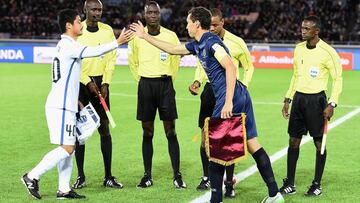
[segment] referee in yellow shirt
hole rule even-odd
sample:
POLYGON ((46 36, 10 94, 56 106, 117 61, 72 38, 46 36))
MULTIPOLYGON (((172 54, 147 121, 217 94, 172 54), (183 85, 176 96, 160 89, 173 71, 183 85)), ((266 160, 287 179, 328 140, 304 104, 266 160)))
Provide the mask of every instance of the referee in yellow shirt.
MULTIPOLYGON (((180 153, 179 146, 175 129, 175 120, 178 117, 176 108, 175 95, 175 91, 173 87, 173 80, 178 70, 180 57, 171 55, 155 47, 146 41, 136 37, 129 43, 129 66, 131 71, 138 83, 138 96, 137 117, 142 123, 143 133, 142 150, 144 169, 144 175, 137 187, 140 188, 146 188, 153 185, 151 170, 152 166, 153 146, 152 141, 154 133, 154 120, 158 109, 160 118, 163 122, 165 132, 168 142, 168 149, 174 174, 173 178, 173 182, 176 188, 186 188, 186 184, 184 183, 179 169, 180 165, 180 153)), ((154 1, 148 1, 145 6, 145 20, 147 25, 146 30, 149 34, 157 38, 175 45, 180 44, 179 40, 175 33, 165 28, 160 26, 160 6, 154 1)))
MULTIPOLYGON (((83 59, 82 65, 81 82, 80 87, 79 100, 86 106, 90 101, 100 117, 100 127, 97 129, 100 135, 101 145, 101 149, 103 157, 105 171, 105 175, 103 183, 104 187, 121 188, 124 186, 117 181, 111 172, 112 154, 112 141, 109 128, 109 121, 98 97, 99 92, 104 97, 109 109, 110 107, 110 96, 108 88, 111 80, 116 60, 116 50, 113 51, 99 57, 83 59)), ((84 6, 84 11, 86 14, 86 19, 83 23, 83 35, 78 38, 78 42, 87 46, 94 46, 108 43, 113 41, 115 38, 112 28, 108 25, 100 22, 102 13, 102 3, 98 0, 86 0, 84 6)), ((78 171, 78 176, 76 181, 73 186, 75 188, 81 188, 85 186, 84 159, 85 145, 80 145, 77 141, 75 153, 78 171)))
POLYGON ((322 194, 321 181, 326 160, 326 149, 323 155, 320 153, 325 119, 329 120, 333 115, 334 108, 337 106, 339 96, 342 90, 342 67, 340 63, 340 59, 334 48, 319 38, 320 26, 320 21, 318 17, 314 16, 309 16, 304 19, 301 26, 302 38, 306 41, 297 44, 294 53, 294 72, 289 89, 286 94, 282 111, 284 118, 290 118, 288 128, 288 132, 290 137, 289 142, 287 162, 287 176, 284 180, 283 186, 279 190, 284 194, 292 194, 296 193, 295 182, 295 176, 296 166, 299 155, 299 147, 303 135, 310 134, 313 138, 316 149, 316 154, 315 175, 311 185, 305 195, 310 196, 318 196, 322 194), (330 99, 328 101, 325 92, 330 74, 332 78, 332 91, 330 99), (290 115, 288 113, 289 105, 292 100, 292 105, 290 115))
MULTIPOLYGON (((254 69, 251 59, 251 56, 246 44, 243 39, 235 35, 224 29, 224 20, 222 16, 222 12, 218 8, 214 8, 209 11, 211 11, 212 17, 210 31, 218 35, 223 41, 229 50, 233 61, 236 67, 243 66, 243 78, 242 82, 247 88, 251 81, 254 69)), ((206 82, 200 97, 201 101, 198 124, 201 129, 203 129, 205 117, 211 117, 213 112, 216 100, 210 83, 202 66, 198 61, 193 84, 188 88, 193 95, 197 95, 201 84, 206 81, 206 82)), ((203 176, 199 185, 197 186, 197 190, 206 190, 210 187, 208 167, 209 166, 209 162, 204 145, 204 133, 202 130, 202 139, 200 149, 200 153, 203 170, 203 176)), ((234 164, 226 167, 225 197, 230 198, 235 197, 235 191, 233 187, 234 164)), ((240 78, 239 69, 237 69, 237 78, 240 78)))

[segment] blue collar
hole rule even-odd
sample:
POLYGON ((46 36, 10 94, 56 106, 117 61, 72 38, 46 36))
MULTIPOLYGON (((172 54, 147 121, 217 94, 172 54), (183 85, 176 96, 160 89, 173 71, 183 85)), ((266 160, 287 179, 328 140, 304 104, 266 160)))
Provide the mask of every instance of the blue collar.
POLYGON ((199 42, 199 47, 200 49, 204 48, 206 43, 214 34, 210 32, 207 32, 203 34, 199 42))

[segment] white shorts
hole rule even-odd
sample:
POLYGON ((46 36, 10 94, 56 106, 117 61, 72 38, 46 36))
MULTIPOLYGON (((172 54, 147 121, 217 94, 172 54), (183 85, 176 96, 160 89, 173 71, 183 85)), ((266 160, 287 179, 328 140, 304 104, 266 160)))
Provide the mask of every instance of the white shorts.
POLYGON ((50 136, 50 141, 52 144, 63 145, 75 145, 76 137, 75 127, 76 125, 76 113, 71 111, 61 109, 53 108, 45 108, 47 122, 50 136))

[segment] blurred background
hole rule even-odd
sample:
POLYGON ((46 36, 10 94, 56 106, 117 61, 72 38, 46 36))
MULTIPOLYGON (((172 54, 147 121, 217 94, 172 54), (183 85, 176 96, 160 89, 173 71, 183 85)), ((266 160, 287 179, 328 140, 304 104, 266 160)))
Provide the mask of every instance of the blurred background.
MULTIPOLYGON (((312 142, 302 147, 297 170, 297 180, 298 194, 286 197, 287 202, 325 203, 334 202, 359 202, 360 164, 359 154, 360 138, 360 0, 185 0, 157 0, 161 7, 162 25, 176 32, 183 42, 189 40, 186 28, 187 11, 193 6, 216 7, 222 10, 225 20, 225 28, 244 39, 247 44, 256 70, 249 89, 253 103, 261 142, 270 156, 279 157, 279 152, 286 152, 288 144, 287 121, 281 117, 282 102, 289 85, 293 71, 293 52, 296 43, 300 41, 300 25, 304 16, 315 14, 320 16, 323 26, 320 37, 332 45, 339 55, 343 70, 343 89, 339 105, 329 127, 327 146, 329 150, 324 177, 324 194, 321 198, 309 199, 303 197, 314 170, 314 148, 312 142)), ((0 126, 2 149, 0 156, 1 173, 0 202, 29 202, 30 200, 19 180, 20 176, 36 164, 46 151, 53 148, 48 142, 48 130, 45 119, 44 106, 52 81, 51 79, 53 59, 60 34, 57 23, 57 11, 66 8, 74 8, 80 11, 84 20, 83 8, 84 0, 0 0, 0 126)), ((180 69, 174 84, 179 118, 176 122, 179 141, 181 148, 181 169, 189 189, 174 192, 167 146, 162 123, 157 119, 155 128, 154 145, 153 175, 156 186, 145 190, 137 190, 136 186, 143 173, 141 150, 142 131, 141 124, 136 120, 137 96, 137 84, 133 78, 128 66, 128 54, 127 44, 117 48, 116 66, 111 84, 111 112, 118 125, 112 130, 113 138, 113 172, 125 186, 124 191, 108 190, 101 186, 102 155, 99 149, 99 135, 94 135, 86 145, 86 170, 89 187, 82 189, 90 202, 108 202, 113 199, 117 202, 154 203, 178 203, 189 202, 204 194, 195 190, 201 176, 201 166, 199 154, 201 131, 197 126, 198 112, 200 105, 200 99, 189 94, 188 87, 193 81, 195 69, 197 59, 193 56, 185 56, 181 58, 180 69)), ((102 21, 112 26, 116 36, 123 27, 142 18, 145 0, 102 0, 104 7, 102 21)), ((255 174, 243 180, 236 188, 237 197, 226 202, 259 202, 267 192, 260 174, 255 174)), ((54 196, 58 182, 56 169, 42 178, 40 189, 46 202, 55 202, 54 196)), ((286 172, 286 158, 282 157, 272 164, 279 185, 286 172)), ((256 168, 251 157, 240 163, 235 168, 237 174, 250 174, 248 169, 256 168)), ((332 84, 329 79, 329 95, 332 84)), ((74 171, 71 183, 76 179, 74 171)))

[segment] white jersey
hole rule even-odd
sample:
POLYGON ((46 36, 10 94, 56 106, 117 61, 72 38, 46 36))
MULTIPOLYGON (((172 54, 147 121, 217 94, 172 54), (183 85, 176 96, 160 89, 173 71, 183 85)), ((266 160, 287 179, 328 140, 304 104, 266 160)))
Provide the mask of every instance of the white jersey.
POLYGON ((46 104, 46 108, 56 108, 76 112, 78 111, 78 105, 79 87, 81 70, 82 58, 94 57, 102 55, 118 47, 117 41, 113 41, 112 43, 101 45, 102 46, 90 47, 82 46, 71 37, 67 35, 61 35, 61 39, 58 43, 56 47, 56 53, 53 60, 52 69, 52 87, 50 92, 47 98, 46 104))

